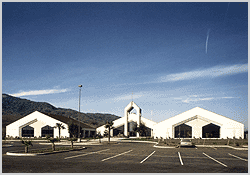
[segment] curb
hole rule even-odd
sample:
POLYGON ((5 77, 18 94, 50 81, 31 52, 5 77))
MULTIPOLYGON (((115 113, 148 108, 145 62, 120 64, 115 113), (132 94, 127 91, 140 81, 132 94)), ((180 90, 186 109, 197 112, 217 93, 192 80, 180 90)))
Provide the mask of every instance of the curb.
POLYGON ((84 147, 74 150, 64 150, 51 152, 45 153, 19 153, 11 152, 7 152, 6 155, 15 156, 34 156, 45 155, 52 154, 61 153, 65 152, 76 151, 84 149, 86 149, 86 147, 84 147))
POLYGON ((147 141, 143 141, 129 140, 123 140, 119 142, 138 142, 149 143, 153 143, 158 144, 158 142, 147 141))
POLYGON ((231 146, 225 145, 194 145, 197 147, 225 147, 238 150, 248 150, 248 148, 236 148, 231 146))
POLYGON ((13 146, 14 145, 2 145, 2 148, 5 148, 13 146))
MULTIPOLYGON (((77 142, 73 144, 76 145, 102 145, 98 143, 88 143, 90 142, 86 143, 81 143, 77 142)), ((71 145, 71 143, 55 143, 55 145, 71 145)), ((51 145, 51 143, 40 143, 38 144, 45 145, 51 145)))
POLYGON ((160 148, 177 148, 175 147, 170 147, 162 146, 158 146, 154 145, 153 147, 160 148))

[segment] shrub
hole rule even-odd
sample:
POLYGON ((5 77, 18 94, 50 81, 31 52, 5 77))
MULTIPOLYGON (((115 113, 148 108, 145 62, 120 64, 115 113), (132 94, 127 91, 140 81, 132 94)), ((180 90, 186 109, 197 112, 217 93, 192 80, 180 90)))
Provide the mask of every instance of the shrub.
POLYGON ((213 142, 213 144, 217 145, 217 142, 213 142))
POLYGON ((240 146, 241 145, 237 142, 236 141, 236 146, 240 146))

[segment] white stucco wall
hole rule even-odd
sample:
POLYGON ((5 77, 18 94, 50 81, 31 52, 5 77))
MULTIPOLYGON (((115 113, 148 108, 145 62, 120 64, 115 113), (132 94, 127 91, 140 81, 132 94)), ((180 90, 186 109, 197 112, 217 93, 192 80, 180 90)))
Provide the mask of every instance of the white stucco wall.
MULTIPOLYGON (((41 136, 41 128, 47 125, 48 125, 51 127, 57 126, 56 125, 56 123, 62 123, 63 125, 66 129, 61 129, 61 136, 65 137, 69 137, 68 129, 68 125, 67 124, 55 119, 48 116, 37 111, 34 112, 10 124, 6 126, 6 136, 10 135, 8 136, 17 137, 15 136, 21 137, 19 128, 20 129, 21 126, 31 122, 29 121, 38 120, 33 123, 28 125, 34 128, 34 137, 38 137, 41 136)), ((54 137, 59 137, 59 132, 58 128, 54 128, 54 137)))
POLYGON ((220 138, 228 138, 226 137, 233 138, 234 136, 237 138, 242 137, 243 139, 244 133, 244 125, 241 123, 228 118, 218 114, 212 112, 198 107, 192 109, 180 114, 170 118, 155 125, 154 128, 154 136, 157 137, 162 137, 164 138, 169 137, 173 138, 174 136, 174 126, 181 122, 182 122, 192 127, 192 137, 196 137, 197 138, 202 137, 202 127, 210 123, 212 123, 221 127, 220 130, 220 138), (197 115, 197 119, 190 120, 191 117, 195 118, 197 115))

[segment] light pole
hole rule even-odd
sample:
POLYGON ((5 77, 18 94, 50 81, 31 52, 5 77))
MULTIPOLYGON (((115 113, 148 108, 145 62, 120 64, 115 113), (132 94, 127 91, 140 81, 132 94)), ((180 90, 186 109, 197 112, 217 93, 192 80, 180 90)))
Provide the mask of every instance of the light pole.
POLYGON ((80 87, 79 92, 79 112, 78 119, 79 123, 78 130, 78 142, 81 142, 80 133, 80 103, 81 89, 82 85, 78 85, 79 89, 80 87))

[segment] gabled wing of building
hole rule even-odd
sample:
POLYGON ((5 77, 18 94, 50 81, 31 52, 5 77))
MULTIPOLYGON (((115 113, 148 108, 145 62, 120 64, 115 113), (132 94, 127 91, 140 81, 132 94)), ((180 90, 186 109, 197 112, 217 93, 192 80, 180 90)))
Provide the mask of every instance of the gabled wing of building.
POLYGON ((235 138, 244 137, 244 125, 241 123, 210 111, 204 109, 199 107, 196 107, 192 109, 177 115, 161 122, 154 126, 154 136, 157 137, 167 138, 169 137, 174 138, 185 137, 194 138, 192 137, 199 138, 225 138, 229 137, 230 138, 237 137, 235 138))
MULTIPOLYGON (((69 123, 79 124, 79 122, 73 119, 62 116, 39 112, 40 111, 36 111, 6 126, 6 136, 19 137, 41 137, 45 135, 45 133, 49 133, 53 135, 53 137, 59 137, 59 133, 58 128, 55 128, 57 122, 58 123, 62 123, 65 128, 66 129, 61 129, 61 133, 60 133, 62 137, 69 137, 68 126, 69 123)), ((82 127, 84 131, 83 132, 87 131, 88 133, 86 134, 90 135, 90 131, 95 132, 95 128, 84 123, 80 122, 80 126, 82 127)))

